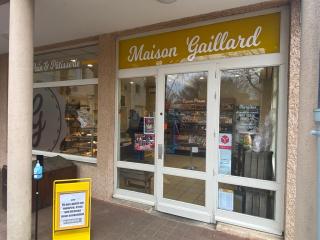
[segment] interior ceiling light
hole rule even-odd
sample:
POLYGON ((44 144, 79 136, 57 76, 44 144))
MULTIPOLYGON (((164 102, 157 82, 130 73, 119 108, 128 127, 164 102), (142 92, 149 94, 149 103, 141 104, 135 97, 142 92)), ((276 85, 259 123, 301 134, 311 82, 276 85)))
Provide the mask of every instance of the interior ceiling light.
POLYGON ((87 64, 87 67, 91 68, 92 66, 93 68, 93 64, 87 64))
POLYGON ((178 0, 157 0, 158 2, 166 4, 170 4, 175 2, 178 0))

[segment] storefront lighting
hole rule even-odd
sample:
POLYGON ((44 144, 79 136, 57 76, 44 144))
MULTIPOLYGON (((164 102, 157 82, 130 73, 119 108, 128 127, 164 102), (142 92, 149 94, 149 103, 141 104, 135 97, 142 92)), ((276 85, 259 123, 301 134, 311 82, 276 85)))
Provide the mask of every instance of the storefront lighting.
POLYGON ((76 62, 76 59, 72 59, 69 61, 73 62, 76 62))
POLYGON ((202 76, 201 75, 200 80, 204 80, 204 77, 202 76))
POLYGON ((132 81, 130 81, 130 84, 134 84, 134 82, 132 81))
POLYGON ((87 67, 91 68, 92 66, 93 68, 93 64, 87 64, 87 67))

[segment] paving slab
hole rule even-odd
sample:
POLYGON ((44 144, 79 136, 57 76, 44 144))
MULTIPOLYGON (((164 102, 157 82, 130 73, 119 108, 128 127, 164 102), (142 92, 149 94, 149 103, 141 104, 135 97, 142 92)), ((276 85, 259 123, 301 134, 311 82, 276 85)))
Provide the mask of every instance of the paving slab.
MULTIPOLYGON (((181 221, 176 217, 172 219, 161 214, 155 214, 149 213, 144 210, 134 208, 113 203, 96 200, 93 200, 92 205, 92 226, 91 239, 96 240, 243 240, 246 238, 241 238, 234 236, 213 229, 192 224, 182 218, 181 221)), ((38 240, 52 240, 52 208, 48 207, 39 211, 39 231, 38 240)), ((2 208, 0 211, 0 240, 6 240, 6 213, 2 208)))

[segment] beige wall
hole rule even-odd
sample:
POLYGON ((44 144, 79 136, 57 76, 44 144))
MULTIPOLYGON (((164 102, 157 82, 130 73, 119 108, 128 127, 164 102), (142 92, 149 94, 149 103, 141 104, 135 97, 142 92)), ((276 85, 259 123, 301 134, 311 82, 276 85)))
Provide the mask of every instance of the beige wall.
POLYGON ((291 0, 290 33, 290 46, 289 73, 288 106, 288 133, 287 146, 286 179, 285 202, 285 239, 290 240, 295 239, 296 221, 295 222, 296 210, 296 172, 297 166, 298 126, 299 96, 300 72, 300 39, 301 35, 300 20, 300 0, 291 0))
POLYGON ((7 161, 7 155, 6 157, 7 151, 7 108, 8 86, 8 56, 9 55, 5 54, 4 55, 0 55, 0 169, 7 161))
POLYGON ((320 19, 319 14, 320 3, 319 0, 301 0, 301 50, 299 104, 298 133, 296 181, 297 181, 296 190, 296 219, 295 240, 308 239, 316 239, 316 221, 317 223, 316 214, 317 210, 316 206, 317 194, 316 188, 317 182, 316 138, 310 134, 311 130, 315 129, 315 125, 313 119, 313 110, 317 107, 319 72, 319 54, 320 38, 319 23, 320 19))
POLYGON ((291 29, 290 52, 289 93, 288 137, 288 150, 287 171, 286 194, 286 212, 285 239, 289 240, 316 239, 316 209, 316 201, 317 197, 316 186, 317 167, 316 156, 316 139, 310 133, 315 127, 313 119, 313 111, 316 107, 319 76, 319 42, 320 38, 319 25, 316 27, 319 22, 319 1, 315 0, 292 0, 291 5, 291 29))
POLYGON ((115 91, 116 69, 116 41, 114 36, 110 34, 100 36, 99 41, 99 73, 98 96, 98 107, 99 111, 98 118, 98 148, 97 165, 81 163, 77 163, 80 177, 91 177, 93 181, 93 197, 103 200, 111 200, 113 192, 114 164, 114 145, 115 123, 115 91))

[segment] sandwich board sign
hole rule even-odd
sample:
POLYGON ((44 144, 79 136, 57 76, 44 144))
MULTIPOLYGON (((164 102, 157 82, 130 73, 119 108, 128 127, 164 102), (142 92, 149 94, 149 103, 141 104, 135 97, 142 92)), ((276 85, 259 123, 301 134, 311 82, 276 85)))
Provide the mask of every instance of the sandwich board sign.
POLYGON ((53 240, 90 240, 91 206, 91 179, 87 178, 83 179, 58 180, 54 181, 53 194, 53 240))

